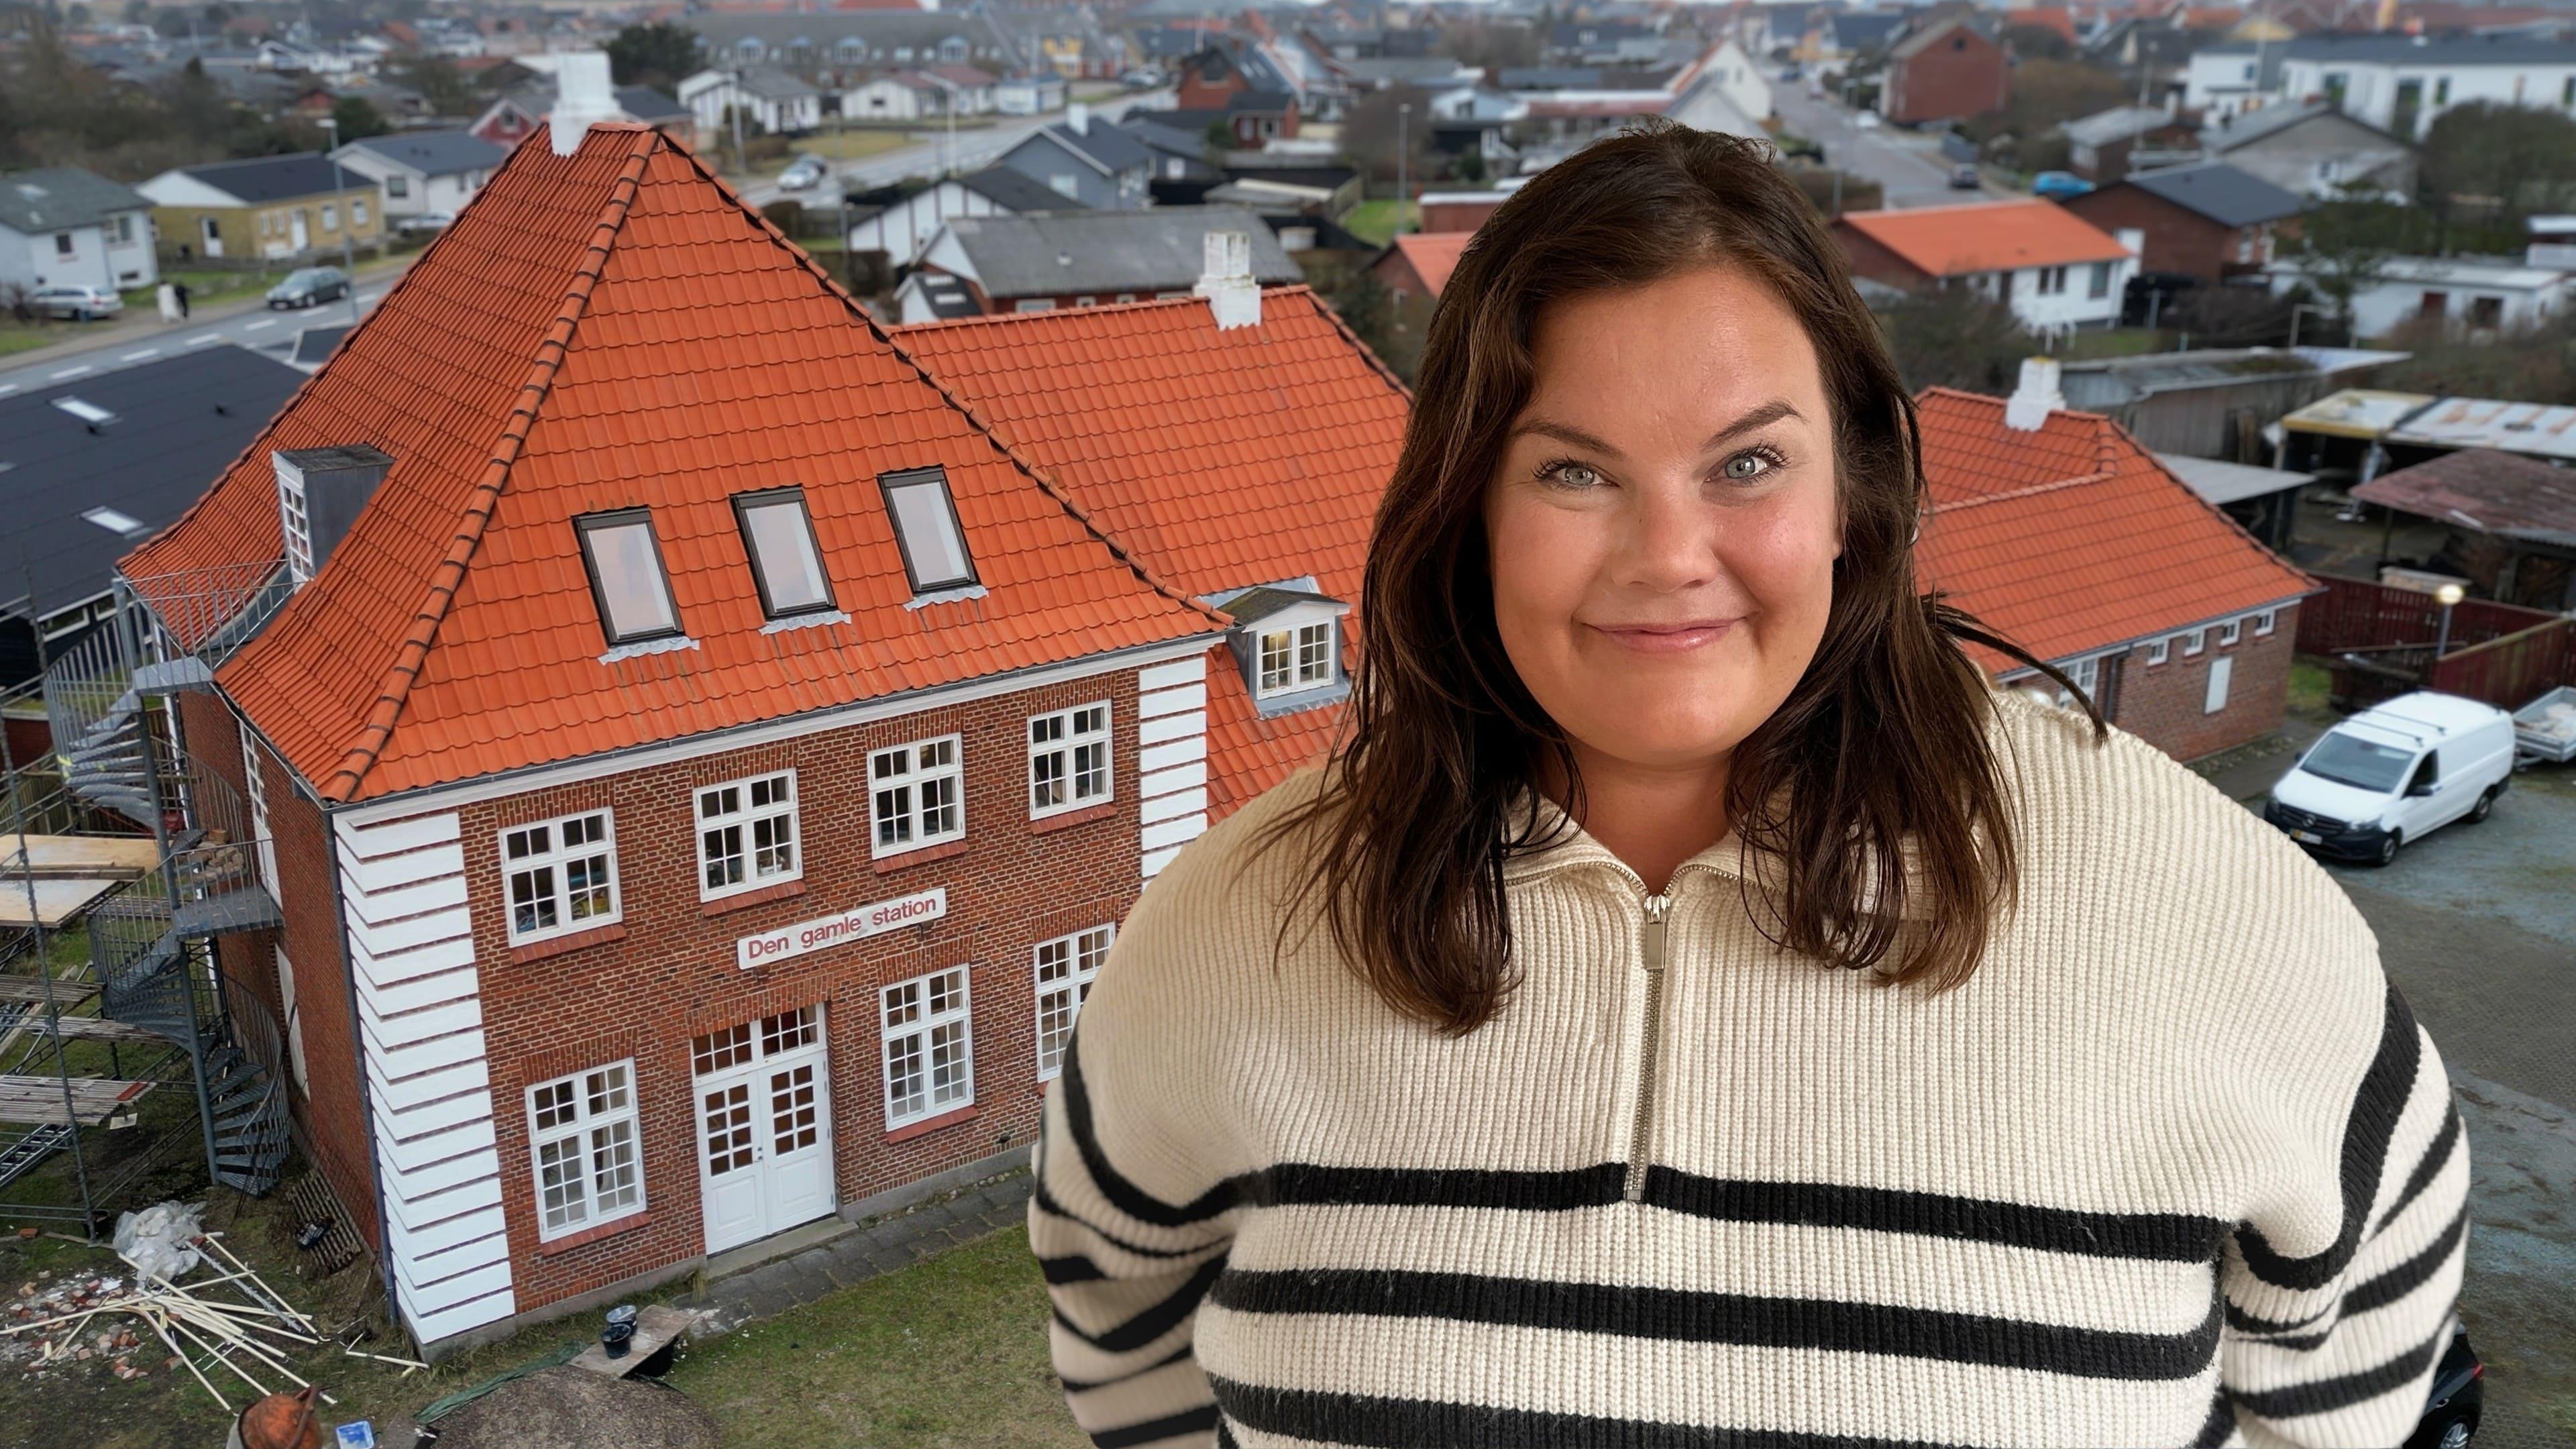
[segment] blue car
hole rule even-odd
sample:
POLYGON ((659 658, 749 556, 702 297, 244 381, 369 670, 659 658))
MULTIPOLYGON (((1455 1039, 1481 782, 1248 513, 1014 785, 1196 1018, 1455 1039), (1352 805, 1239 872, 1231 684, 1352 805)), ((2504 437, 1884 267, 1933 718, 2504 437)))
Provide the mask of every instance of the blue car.
POLYGON ((2082 195, 2094 189, 2094 185, 2068 172, 2053 170, 2040 172, 2034 179, 2031 192, 2036 196, 2056 200, 2063 200, 2082 195))

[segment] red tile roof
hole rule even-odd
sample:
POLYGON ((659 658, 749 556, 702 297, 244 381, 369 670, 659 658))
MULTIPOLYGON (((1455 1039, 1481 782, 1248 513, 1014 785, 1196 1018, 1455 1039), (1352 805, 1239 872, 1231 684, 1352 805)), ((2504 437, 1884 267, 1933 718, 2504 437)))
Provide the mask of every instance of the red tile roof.
POLYGON ((1393 245, 1413 269, 1430 296, 1437 297, 1441 294, 1467 243, 1474 235, 1473 231, 1403 233, 1394 239, 1393 245))
POLYGON ((282 552, 270 455, 276 449, 371 443, 396 461, 319 573, 219 672, 218 683, 325 799, 355 800, 666 740, 1119 648, 1213 633, 1223 622, 1110 542, 1030 461, 994 438, 797 249, 676 143, 649 128, 603 124, 567 159, 532 136, 194 509, 122 562, 149 597, 156 577, 276 559, 282 552), (681 619, 698 647, 609 662, 571 520, 577 514, 649 504, 681 619), (729 496, 790 483, 805 485, 825 565, 849 622, 766 634, 729 496), (943 465, 987 597, 916 609, 874 480, 884 471, 943 465))
MULTIPOLYGON (((895 339, 1006 439, 1060 482, 1089 514, 1160 576, 1199 596, 1312 574, 1324 594, 1357 604, 1371 524, 1400 449, 1409 403, 1402 387, 1308 288, 1266 289, 1259 325, 1219 331, 1205 302, 1193 299, 970 318, 898 328, 895 339)), ((1221 666, 1210 699, 1211 793, 1219 815, 1319 753, 1341 711, 1329 706, 1260 720, 1235 670, 1221 666)))
MULTIPOLYGON (((1916 558, 1921 587, 1946 591, 1952 600, 2037 657, 2053 662, 2293 599, 2319 587, 2170 474, 2125 430, 2100 415, 2058 410, 2031 433, 2005 427, 2003 399, 1934 387, 1917 398, 1933 509, 1924 520, 1916 558)), ((2019 666, 2000 653, 1971 644, 1968 652, 1992 673, 2019 666)))
POLYGON ((1930 276, 1951 276, 2019 268, 2117 260, 2130 255, 2115 238, 2050 201, 2034 198, 1957 205, 1846 213, 1835 222, 1872 239, 1930 276))

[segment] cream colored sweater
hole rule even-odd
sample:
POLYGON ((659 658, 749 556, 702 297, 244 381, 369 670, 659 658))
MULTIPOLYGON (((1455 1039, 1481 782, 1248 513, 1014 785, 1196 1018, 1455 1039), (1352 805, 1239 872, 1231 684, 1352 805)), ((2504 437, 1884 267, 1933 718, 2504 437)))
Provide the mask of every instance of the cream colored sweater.
POLYGON ((2019 798, 2026 893, 1970 983, 1946 996, 1886 987, 1774 951, 1744 912, 1737 876, 1762 864, 1730 837, 1682 865, 1661 898, 1588 834, 1510 863, 1506 886, 1523 985, 1496 1021, 1453 1041, 1391 1014, 1300 921, 1271 965, 1290 849, 1249 857, 1248 834, 1320 778, 1311 766, 1193 841, 1144 891, 1101 970, 1046 1106, 1029 1227, 1055 1303, 1051 1351, 1076 1419, 1101 1446, 2330 1445, 2398 1445, 2421 1413, 2463 1272, 2469 1157, 2438 1054, 2382 973, 2371 931, 2331 878, 2265 823, 2133 735, 2094 747, 2082 718, 1999 690, 1994 724, 2019 798))

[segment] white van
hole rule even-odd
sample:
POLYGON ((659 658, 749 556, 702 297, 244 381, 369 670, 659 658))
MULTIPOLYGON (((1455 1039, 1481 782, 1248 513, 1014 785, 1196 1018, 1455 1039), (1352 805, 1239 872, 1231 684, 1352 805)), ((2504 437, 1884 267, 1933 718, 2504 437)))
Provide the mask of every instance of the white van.
POLYGON ((2514 769, 2515 740, 2511 715, 2502 709, 2458 696, 2418 690, 2341 720, 2320 737, 2271 790, 2264 817, 2313 852, 2386 866, 2402 846, 2455 819, 2482 821, 2507 787, 2514 769))

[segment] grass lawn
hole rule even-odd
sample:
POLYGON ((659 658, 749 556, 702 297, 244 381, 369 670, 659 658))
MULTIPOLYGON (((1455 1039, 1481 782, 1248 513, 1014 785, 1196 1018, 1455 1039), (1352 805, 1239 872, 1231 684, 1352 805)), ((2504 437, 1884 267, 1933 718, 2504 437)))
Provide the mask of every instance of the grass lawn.
POLYGON ((90 324, 67 322, 40 322, 23 325, 0 318, 0 357, 34 350, 80 336, 80 329, 90 324))
MULTIPOLYGON (((1396 232, 1398 200, 1391 198, 1363 201, 1342 219, 1343 226, 1355 235, 1376 245, 1384 246, 1396 232)), ((1404 203, 1407 219, 1417 231, 1420 225, 1420 212, 1417 204, 1404 203)))
POLYGON ((2292 714, 2319 720, 2333 719, 2336 715, 2329 702, 2330 672, 2326 667, 2310 660, 2298 659, 2291 664, 2287 684, 2287 709, 2292 714))
POLYGON ((668 1379, 706 1406, 723 1426, 728 1449, 802 1449, 823 1444, 918 1446, 931 1449, 1079 1449, 1088 1441, 1073 1425, 1046 1356, 1048 1301, 1023 1229, 1012 1228, 691 1350, 668 1379))
POLYGON ((2066 336, 2062 356, 2068 360, 2136 356, 2159 350, 2167 345, 2166 335, 2161 331, 2142 328, 2112 328, 2101 330, 2079 330, 2066 336))

